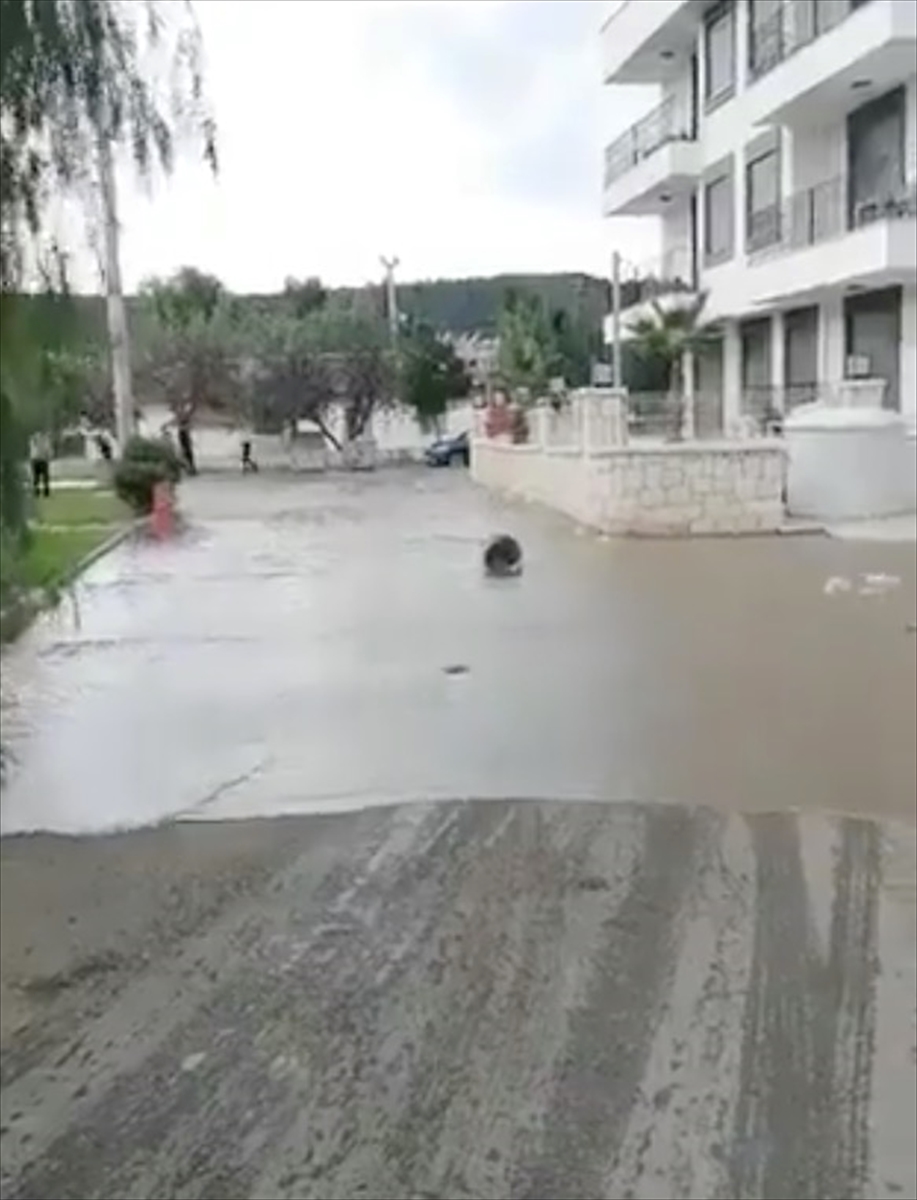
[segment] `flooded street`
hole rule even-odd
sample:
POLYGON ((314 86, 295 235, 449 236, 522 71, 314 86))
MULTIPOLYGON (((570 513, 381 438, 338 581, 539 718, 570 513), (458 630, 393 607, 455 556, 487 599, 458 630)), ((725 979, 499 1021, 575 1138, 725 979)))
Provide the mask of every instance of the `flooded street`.
POLYGON ((199 479, 184 490, 190 530, 174 544, 126 543, 92 569, 77 592, 3 657, 3 737, 14 756, 0 809, 0 1192, 5 1200, 215 1198, 546 1200, 550 1198, 888 1200, 917 1191, 915 727, 915 546, 799 537, 683 542, 605 541, 533 507, 504 505, 455 472, 403 471, 346 479, 199 479), (518 580, 487 581, 479 565, 483 539, 505 529, 523 541, 526 569, 518 580))
POLYGON ((16 758, 0 809, 3 833, 37 829, 76 832, 134 827, 174 816, 211 819, 323 810, 413 799, 477 797, 685 801, 735 809, 804 808, 912 818, 915 789, 915 670, 917 639, 905 629, 914 618, 915 547, 814 538, 679 541, 600 541, 533 507, 508 507, 478 491, 458 472, 402 472, 341 481, 200 480, 185 489, 192 530, 175 545, 126 544, 92 569, 78 593, 3 658, 4 739, 16 758), (520 536, 527 566, 518 581, 488 581, 479 569, 482 539, 502 528, 520 536), (861 585, 870 573, 901 580, 888 591, 861 585), (848 590, 825 590, 831 579, 847 581, 848 590))

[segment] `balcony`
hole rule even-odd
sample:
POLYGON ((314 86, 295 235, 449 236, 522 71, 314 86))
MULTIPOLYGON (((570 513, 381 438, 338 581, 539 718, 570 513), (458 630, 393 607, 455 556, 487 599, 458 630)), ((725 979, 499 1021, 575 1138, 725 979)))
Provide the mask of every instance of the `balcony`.
POLYGON ((752 216, 748 230, 749 276, 758 303, 771 303, 796 294, 816 294, 836 288, 879 287, 912 281, 917 270, 917 240, 914 225, 917 214, 917 180, 865 200, 854 200, 848 177, 839 177, 802 190, 781 203, 752 216))
POLYGON ((626 0, 609 16, 602 28, 603 81, 607 83, 661 83, 683 70, 690 54, 703 13, 704 0, 626 0))
POLYGON ((700 148, 696 140, 690 114, 680 113, 674 97, 669 97, 659 106, 629 129, 606 148, 605 158, 603 210, 606 216, 659 214, 678 195, 690 193, 696 185, 701 169, 700 148))
POLYGON ((753 124, 819 125, 833 120, 902 82, 913 74, 917 51, 917 4, 905 0, 834 0, 816 5, 810 0, 785 0, 773 13, 750 33, 748 109, 753 124))

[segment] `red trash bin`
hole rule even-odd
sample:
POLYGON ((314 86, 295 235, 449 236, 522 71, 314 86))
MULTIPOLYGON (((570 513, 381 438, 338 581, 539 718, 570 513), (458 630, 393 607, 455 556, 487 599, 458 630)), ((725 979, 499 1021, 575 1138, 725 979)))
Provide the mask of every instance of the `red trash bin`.
POLYGON ((153 534, 158 538, 163 539, 170 537, 174 531, 174 492, 171 484, 167 482, 160 482, 154 485, 152 510, 151 515, 151 526, 153 534))

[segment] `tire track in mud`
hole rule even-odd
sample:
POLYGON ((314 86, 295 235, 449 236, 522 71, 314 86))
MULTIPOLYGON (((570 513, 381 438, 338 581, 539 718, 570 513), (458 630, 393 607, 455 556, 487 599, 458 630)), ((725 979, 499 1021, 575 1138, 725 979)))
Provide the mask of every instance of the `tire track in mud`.
POLYGON ((871 1147, 867 1122, 873 1061, 879 832, 867 822, 842 821, 805 832, 796 816, 740 817, 700 810, 626 805, 458 802, 404 807, 322 827, 339 830, 314 854, 315 823, 290 822, 288 847, 258 890, 130 981, 105 1012, 72 1030, 94 1053, 88 1064, 75 1056, 51 1077, 52 1055, 3 1090, 2 1102, 19 1117, 2 1135, 4 1198, 87 1197, 413 1198, 653 1198, 659 1196, 850 1198, 864 1195, 871 1147), (185 976, 199 954, 207 966, 207 979, 185 976), (825 919, 815 928, 813 894, 825 919))
POLYGON ((696 816, 680 810, 646 808, 642 855, 621 906, 607 916, 585 998, 569 1018, 567 1047, 558 1067, 552 1099, 544 1121, 543 1143, 532 1165, 520 1169, 512 1194, 526 1200, 549 1196, 557 1200, 575 1200, 603 1194, 603 1178, 623 1143, 631 1110, 639 1093, 656 1026, 676 962, 685 899, 694 874, 701 831, 696 816))
POLYGON ((880 858, 877 828, 864 821, 843 821, 840 848, 834 868, 832 913, 827 957, 822 953, 810 914, 802 863, 798 821, 792 816, 770 815, 749 818, 757 865, 758 895, 753 961, 742 1049, 740 1092, 731 1164, 734 1195, 740 1200, 792 1195, 800 1200, 847 1200, 862 1195, 868 1168, 868 1108, 873 1045, 877 898, 880 858))

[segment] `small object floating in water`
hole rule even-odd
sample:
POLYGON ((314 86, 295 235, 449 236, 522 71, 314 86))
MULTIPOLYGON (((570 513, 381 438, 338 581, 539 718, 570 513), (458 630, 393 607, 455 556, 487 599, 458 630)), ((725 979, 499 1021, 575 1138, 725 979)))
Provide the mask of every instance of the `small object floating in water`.
POLYGON ((827 580, 824 586, 824 594, 831 595, 840 592, 850 592, 852 585, 848 578, 837 576, 833 576, 827 580))
POLYGON ((450 664, 443 668, 444 673, 451 676, 463 675, 469 673, 469 667, 464 664, 450 664))
POLYGON ((485 573, 490 576, 499 577, 509 577, 521 574, 522 568, 522 548, 516 539, 509 535, 504 534, 493 537, 488 543, 484 553, 484 561, 485 573))

